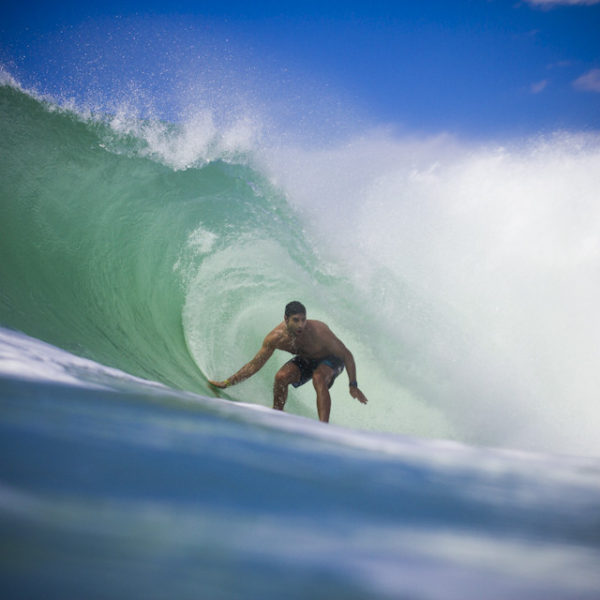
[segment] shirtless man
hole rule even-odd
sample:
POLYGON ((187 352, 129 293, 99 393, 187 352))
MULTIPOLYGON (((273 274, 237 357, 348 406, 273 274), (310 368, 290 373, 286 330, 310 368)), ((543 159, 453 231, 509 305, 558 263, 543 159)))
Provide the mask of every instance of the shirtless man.
POLYGON ((286 305, 284 320, 268 334, 256 356, 232 376, 223 381, 208 381, 214 387, 225 388, 237 384, 258 372, 272 355, 275 349, 283 350, 295 355, 291 360, 284 364, 275 376, 273 409, 283 410, 287 397, 289 384, 298 387, 312 379, 317 397, 317 408, 320 421, 329 422, 331 403, 329 390, 337 376, 346 368, 349 379, 349 394, 363 404, 367 404, 367 399, 357 385, 355 364, 352 354, 324 323, 316 320, 307 320, 305 307, 299 302, 295 301, 286 305))

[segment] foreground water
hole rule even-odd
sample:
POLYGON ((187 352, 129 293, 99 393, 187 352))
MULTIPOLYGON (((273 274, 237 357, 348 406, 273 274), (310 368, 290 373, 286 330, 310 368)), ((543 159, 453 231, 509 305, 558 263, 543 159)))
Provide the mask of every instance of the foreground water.
POLYGON ((517 151, 456 148, 444 141, 409 145, 375 137, 323 152, 253 145, 243 122, 221 130, 205 114, 181 125, 65 109, 22 90, 10 79, 0 86, 0 490, 1 588, 10 598, 499 598, 597 598, 600 594, 600 470, 597 403, 600 270, 596 197, 600 155, 597 139, 565 137, 517 151), (217 399, 206 378, 225 378, 253 355, 266 332, 276 325, 287 300, 304 300, 311 316, 325 320, 353 351, 368 407, 353 401, 339 382, 333 388, 332 425, 318 424, 311 386, 292 392, 284 415, 270 410, 272 376, 285 356, 277 354, 257 376, 217 399))
POLYGON ((479 448, 452 443, 349 430, 255 406, 243 405, 167 389, 88 362, 16 333, 2 331, 0 361, 9 372, 0 381, 2 396, 1 412, 0 517, 3 550, 0 570, 4 593, 11 598, 241 598, 541 598, 597 598, 600 590, 600 461, 479 448), (36 365, 41 364, 35 377, 20 375, 36 365))

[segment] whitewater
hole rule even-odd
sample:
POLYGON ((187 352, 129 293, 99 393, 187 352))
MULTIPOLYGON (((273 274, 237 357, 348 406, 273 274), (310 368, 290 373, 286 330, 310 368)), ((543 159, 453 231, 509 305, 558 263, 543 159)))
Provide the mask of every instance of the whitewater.
POLYGON ((562 132, 506 143, 467 142, 448 135, 411 137, 380 129, 316 144, 264 134, 257 119, 246 113, 225 121, 203 108, 177 123, 142 116, 124 108, 109 111, 66 103, 27 90, 4 71, 0 83, 0 521, 3 543, 0 578, 10 597, 161 598, 597 598, 600 593, 600 409, 598 405, 600 340, 600 139, 597 134, 562 132), (281 321, 284 305, 295 298, 307 305, 309 317, 325 321, 353 352, 367 407, 350 398, 343 374, 332 389, 331 425, 319 424, 311 385, 290 392, 284 415, 271 410, 273 375, 288 357, 278 352, 254 378, 223 392, 211 388, 207 379, 224 379, 254 356, 267 332, 281 321))

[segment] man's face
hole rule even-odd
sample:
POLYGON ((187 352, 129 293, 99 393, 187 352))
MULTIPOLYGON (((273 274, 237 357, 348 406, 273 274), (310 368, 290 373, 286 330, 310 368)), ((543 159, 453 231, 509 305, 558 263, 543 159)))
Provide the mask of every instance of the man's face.
POLYGON ((289 332, 296 337, 301 335, 304 329, 306 322, 306 315, 301 313, 297 313, 285 318, 286 325, 289 332))

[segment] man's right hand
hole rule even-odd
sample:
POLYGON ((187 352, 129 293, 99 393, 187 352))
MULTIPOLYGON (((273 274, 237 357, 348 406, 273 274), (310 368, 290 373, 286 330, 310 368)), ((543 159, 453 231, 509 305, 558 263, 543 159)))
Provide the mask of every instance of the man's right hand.
POLYGON ((209 384, 215 387, 223 389, 227 388, 229 385, 229 381, 227 380, 219 382, 218 381, 208 380, 209 384))

